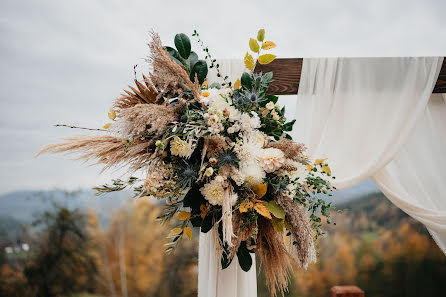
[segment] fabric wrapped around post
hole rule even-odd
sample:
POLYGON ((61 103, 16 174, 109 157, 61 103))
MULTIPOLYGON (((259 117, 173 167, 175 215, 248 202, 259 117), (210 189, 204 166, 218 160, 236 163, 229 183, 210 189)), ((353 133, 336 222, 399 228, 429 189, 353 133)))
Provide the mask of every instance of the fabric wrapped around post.
MULTIPOLYGON (((199 250, 198 297, 257 297, 256 269, 255 258, 252 254, 253 262, 251 269, 246 273, 241 269, 236 255, 228 268, 222 270, 220 260, 220 254, 215 243, 215 232, 213 229, 207 233, 200 233, 199 250)), ((244 69, 244 65, 242 60, 218 60, 219 68, 223 77, 217 77, 217 73, 215 68, 211 68, 208 74, 208 84, 210 87, 213 82, 223 83, 224 76, 228 76, 227 82, 233 82, 240 77, 244 69)))
POLYGON ((442 250, 446 253, 446 219, 445 174, 442 170, 446 164, 444 137, 446 130, 446 111, 442 97, 431 95, 443 61, 442 57, 419 57, 415 58, 324 58, 304 59, 295 114, 296 121, 293 138, 309 145, 309 155, 328 158, 336 178, 335 186, 339 189, 351 187, 368 178, 372 178, 385 195, 395 204, 410 215, 426 225, 442 250))

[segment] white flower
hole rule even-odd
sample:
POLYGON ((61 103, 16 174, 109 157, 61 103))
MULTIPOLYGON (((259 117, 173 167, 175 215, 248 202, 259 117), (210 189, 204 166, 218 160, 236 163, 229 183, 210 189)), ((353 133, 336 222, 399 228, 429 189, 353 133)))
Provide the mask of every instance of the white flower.
POLYGON ((193 149, 191 143, 185 141, 180 139, 179 137, 175 136, 171 142, 171 154, 177 156, 179 156, 184 158, 188 158, 192 155, 193 149))
POLYGON ((223 115, 223 111, 225 110, 229 113, 228 117, 230 121, 235 121, 239 120, 240 116, 240 111, 239 111, 233 106, 229 103, 225 97, 229 97, 231 90, 227 88, 225 88, 220 90, 216 89, 209 89, 210 94, 208 97, 208 104, 211 109, 218 111, 223 115))
POLYGON ((212 176, 213 172, 214 174, 214 169, 212 167, 208 167, 204 173, 204 176, 208 177, 212 176))
POLYGON ((228 128, 227 131, 229 134, 235 133, 235 131, 233 127, 232 126, 228 128))
POLYGON ((280 118, 277 112, 275 110, 271 112, 271 114, 274 120, 276 120, 276 121, 280 119, 280 118))
POLYGON ((210 204, 215 205, 222 205, 224 197, 224 189, 222 184, 217 178, 206 184, 200 189, 201 194, 203 195, 205 199, 209 201, 210 204))
POLYGON ((263 169, 267 172, 273 172, 277 170, 281 167, 285 160, 284 154, 280 149, 272 148, 266 148, 268 149, 263 149, 259 155, 259 162, 263 169))
POLYGON ((261 124, 260 119, 256 113, 252 113, 252 117, 247 113, 243 113, 240 118, 240 125, 242 130, 248 131, 252 129, 260 128, 261 124))
POLYGON ((264 179, 266 175, 264 170, 262 168, 258 163, 258 162, 251 160, 253 161, 245 162, 241 162, 240 165, 239 171, 244 177, 244 179, 248 184, 251 187, 258 184, 263 183, 263 179, 264 179))
POLYGON ((235 149, 240 160, 246 162, 257 161, 259 153, 262 151, 263 142, 261 143, 259 142, 257 137, 252 137, 256 134, 252 133, 246 133, 245 131, 242 138, 240 143, 238 143, 235 149))
POLYGON ((266 104, 266 108, 269 110, 273 110, 275 106, 273 102, 271 101, 266 104))

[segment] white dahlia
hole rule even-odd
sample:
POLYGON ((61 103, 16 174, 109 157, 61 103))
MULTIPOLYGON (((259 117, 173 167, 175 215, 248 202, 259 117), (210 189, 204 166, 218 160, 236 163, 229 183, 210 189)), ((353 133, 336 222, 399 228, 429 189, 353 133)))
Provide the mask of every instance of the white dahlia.
POLYGON ((189 158, 191 155, 193 151, 192 144, 186 141, 180 139, 179 137, 175 136, 171 142, 170 144, 171 146, 171 154, 177 156, 179 156, 185 158, 189 158))
POLYGON ((280 149, 274 148, 266 148, 268 149, 263 149, 260 153, 258 157, 259 162, 263 169, 267 172, 273 172, 277 170, 281 167, 285 160, 285 158, 284 154, 280 149))
POLYGON ((265 172, 261 166, 260 166, 256 160, 250 160, 252 161, 245 162, 241 162, 240 165, 239 171, 244 177, 244 179, 248 184, 250 187, 263 183, 263 180, 266 176, 265 172))
POLYGON ((223 184, 220 179, 219 180, 218 177, 206 184, 201 188, 200 189, 201 194, 203 195, 205 199, 209 201, 210 204, 215 205, 222 205, 224 197, 224 192, 223 184))

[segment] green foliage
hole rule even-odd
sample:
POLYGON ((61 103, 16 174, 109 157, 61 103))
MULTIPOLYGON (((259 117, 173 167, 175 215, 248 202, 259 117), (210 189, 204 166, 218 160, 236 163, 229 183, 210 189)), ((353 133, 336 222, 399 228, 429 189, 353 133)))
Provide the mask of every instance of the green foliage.
POLYGON ((248 249, 245 241, 242 241, 240 246, 237 252, 237 256, 240 266, 242 269, 242 270, 246 272, 249 271, 252 265, 252 258, 250 253, 248 249))
POLYGON ((54 212, 47 211, 34 222, 35 225, 43 227, 34 260, 25 267, 24 272, 29 284, 35 291, 37 296, 48 297, 55 296, 68 296, 75 292, 84 291, 91 292, 94 288, 94 275, 96 268, 92 257, 88 252, 88 246, 89 240, 85 229, 86 220, 85 216, 77 210, 73 211, 63 208, 56 208, 54 212), (77 279, 73 277, 75 275, 85 275, 86 279, 77 279))
POLYGON ((180 33, 175 35, 174 42, 176 48, 181 57, 185 59, 188 59, 190 55, 191 51, 191 46, 190 39, 184 33, 180 33))

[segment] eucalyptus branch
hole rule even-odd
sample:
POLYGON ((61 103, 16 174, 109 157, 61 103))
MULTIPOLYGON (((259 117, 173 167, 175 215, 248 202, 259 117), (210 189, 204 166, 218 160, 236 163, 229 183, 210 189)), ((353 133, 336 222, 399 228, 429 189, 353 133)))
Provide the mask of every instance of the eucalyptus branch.
POLYGON ((196 31, 198 30, 194 30, 194 33, 191 35, 197 38, 197 43, 199 43, 206 55, 204 59, 209 60, 210 64, 211 64, 209 68, 214 68, 215 66, 217 73, 217 77, 219 77, 223 78, 224 82, 222 85, 223 86, 227 85, 230 86, 231 86, 231 82, 229 82, 227 81, 229 77, 227 76, 223 76, 220 71, 220 65, 216 62, 217 60, 216 59, 212 59, 212 57, 207 46, 205 46, 203 41, 201 40, 198 32, 196 31))

